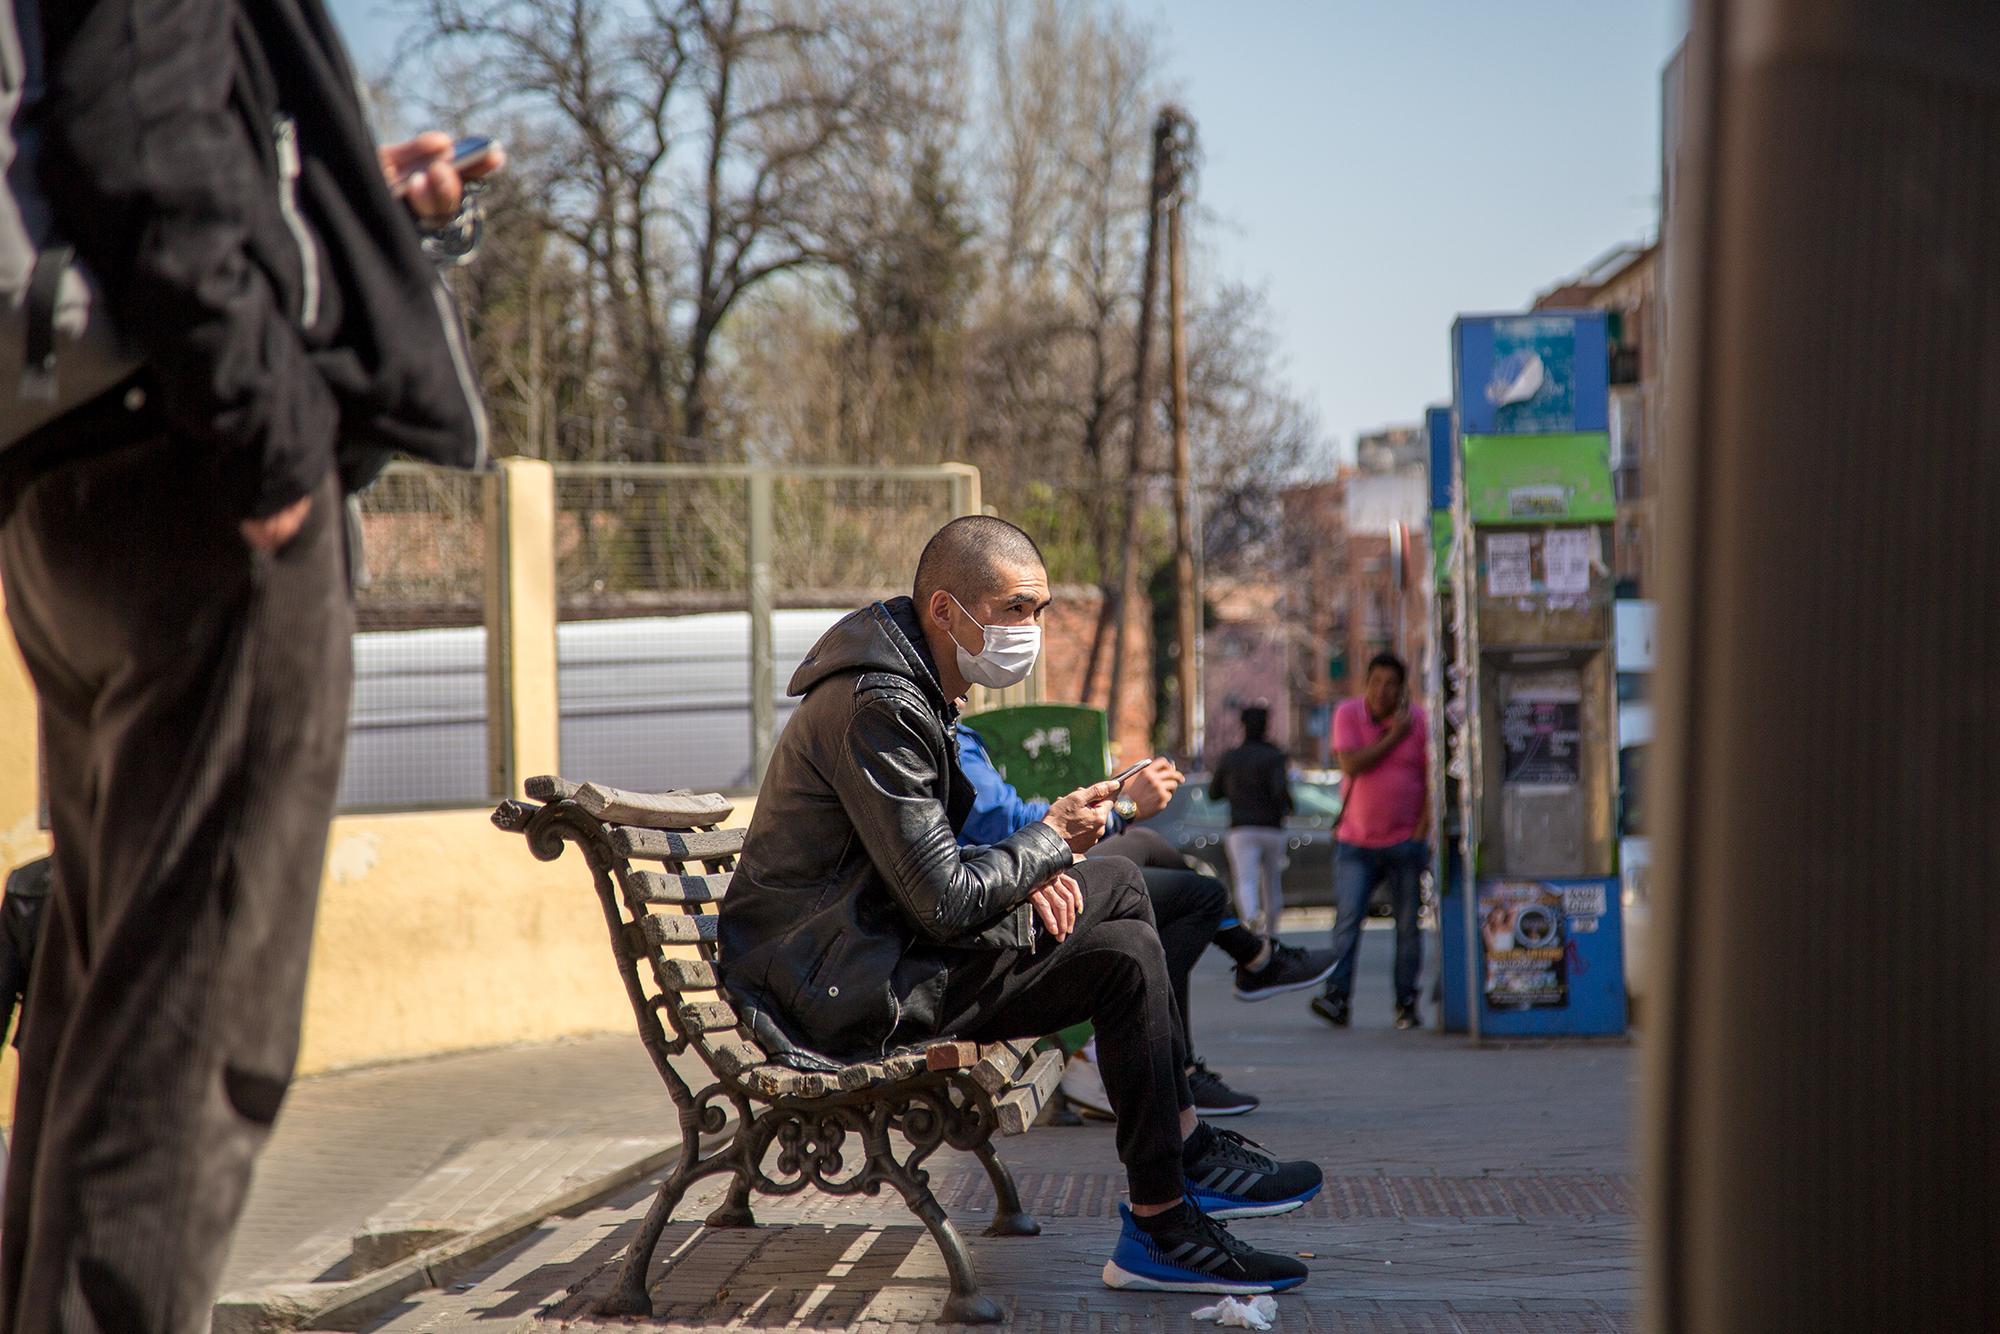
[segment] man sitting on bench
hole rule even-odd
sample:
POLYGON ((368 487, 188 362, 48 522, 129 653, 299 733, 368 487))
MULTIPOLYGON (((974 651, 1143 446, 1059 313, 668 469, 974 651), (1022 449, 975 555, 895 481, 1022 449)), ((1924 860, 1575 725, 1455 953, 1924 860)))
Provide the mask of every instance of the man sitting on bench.
POLYGON ((951 730, 970 684, 1004 687, 1024 678, 1036 655, 1050 588, 1040 551, 1024 532, 998 519, 974 515, 948 523, 923 550, 913 596, 875 603, 842 619, 805 657, 788 690, 803 699, 777 742, 718 926, 723 981, 766 1050, 848 1063, 878 1058, 898 1047, 947 1035, 983 1042, 1036 1037, 1092 1021, 1131 1199, 1104 1281, 1113 1286, 1227 1293, 1279 1291, 1304 1282, 1306 1267, 1289 1255, 1252 1249, 1218 1220, 1288 1212, 1312 1198, 1322 1185, 1316 1164, 1279 1161, 1245 1138, 1198 1120, 1186 1079, 1179 1018, 1149 899, 1134 863, 1119 857, 1072 863, 1100 837, 1115 788, 1105 782, 1064 795, 1039 819, 991 846, 959 847, 954 834, 972 807, 972 788, 957 765, 951 730))

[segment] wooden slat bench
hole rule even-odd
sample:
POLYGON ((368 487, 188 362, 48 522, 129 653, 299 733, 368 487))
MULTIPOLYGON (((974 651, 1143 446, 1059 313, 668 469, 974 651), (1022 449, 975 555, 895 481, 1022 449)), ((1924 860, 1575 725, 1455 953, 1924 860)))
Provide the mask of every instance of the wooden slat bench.
POLYGON ((812 1187, 838 1196, 893 1187, 936 1239, 949 1270, 951 1291, 941 1317, 947 1322, 992 1323, 1003 1318, 999 1304, 981 1295, 966 1246, 929 1187, 923 1161, 944 1144, 979 1157, 998 1197, 989 1236, 1036 1236, 1040 1226, 1023 1211, 1013 1179, 993 1148, 993 1137, 1025 1132, 1053 1093, 1063 1068, 1060 1052, 1036 1052, 1033 1040, 983 1045, 945 1039, 832 1071, 798 1070, 772 1058, 754 1041, 718 980, 715 907, 726 892, 744 831, 719 829, 731 806, 713 793, 633 793, 545 776, 526 782, 528 800, 500 802, 491 819, 502 830, 523 834, 533 855, 552 861, 574 842, 589 866, 640 1035, 678 1111, 682 1142, 678 1162, 662 1183, 604 1311, 615 1315, 650 1315, 648 1272, 661 1232, 691 1184, 721 1173, 732 1177, 724 1202, 704 1222, 709 1227, 752 1227, 751 1192, 784 1197, 812 1187), (699 1057, 716 1081, 694 1091, 669 1059, 690 1050, 699 1057))

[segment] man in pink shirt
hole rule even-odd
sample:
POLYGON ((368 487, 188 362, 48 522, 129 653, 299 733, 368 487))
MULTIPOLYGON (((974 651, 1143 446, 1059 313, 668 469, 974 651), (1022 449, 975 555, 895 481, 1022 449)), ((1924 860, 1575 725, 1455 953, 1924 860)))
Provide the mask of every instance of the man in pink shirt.
POLYGON ((1335 963, 1323 994, 1311 1003, 1313 1011, 1337 1026, 1348 1025, 1355 956, 1368 903, 1376 884, 1386 881, 1397 933, 1394 972, 1395 1024, 1398 1029, 1418 1028, 1417 989, 1421 958, 1419 922, 1420 878, 1429 861, 1430 809, 1427 764, 1427 723, 1423 710, 1410 705, 1405 663, 1387 651, 1371 659, 1362 696, 1339 705, 1332 724, 1332 742, 1343 776, 1344 804, 1336 830, 1335 885, 1337 914, 1333 932, 1335 963))

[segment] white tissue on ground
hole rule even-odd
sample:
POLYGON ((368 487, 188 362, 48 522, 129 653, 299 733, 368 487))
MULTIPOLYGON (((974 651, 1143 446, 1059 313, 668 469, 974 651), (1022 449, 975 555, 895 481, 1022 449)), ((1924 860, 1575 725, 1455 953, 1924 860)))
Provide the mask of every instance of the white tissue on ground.
POLYGON ((1220 1326, 1242 1328, 1263 1331, 1272 1329, 1277 1307, 1274 1298, 1264 1294, 1246 1302, 1232 1297, 1223 1297, 1217 1304, 1197 1309, 1191 1315, 1198 1320, 1211 1320, 1220 1326))

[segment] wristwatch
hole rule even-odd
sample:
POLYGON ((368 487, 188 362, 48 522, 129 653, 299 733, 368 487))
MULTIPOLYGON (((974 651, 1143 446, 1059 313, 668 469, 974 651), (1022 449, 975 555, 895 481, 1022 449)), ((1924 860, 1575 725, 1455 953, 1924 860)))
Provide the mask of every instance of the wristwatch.
POLYGON ((459 210, 439 226, 420 230, 420 244, 427 258, 439 269, 457 267, 469 263, 477 253, 483 235, 484 211, 479 202, 484 182, 478 179, 463 182, 459 210))
POLYGON ((1120 819, 1128 822, 1136 819, 1138 811, 1136 802, 1131 798, 1121 796, 1114 801, 1113 811, 1120 819))

